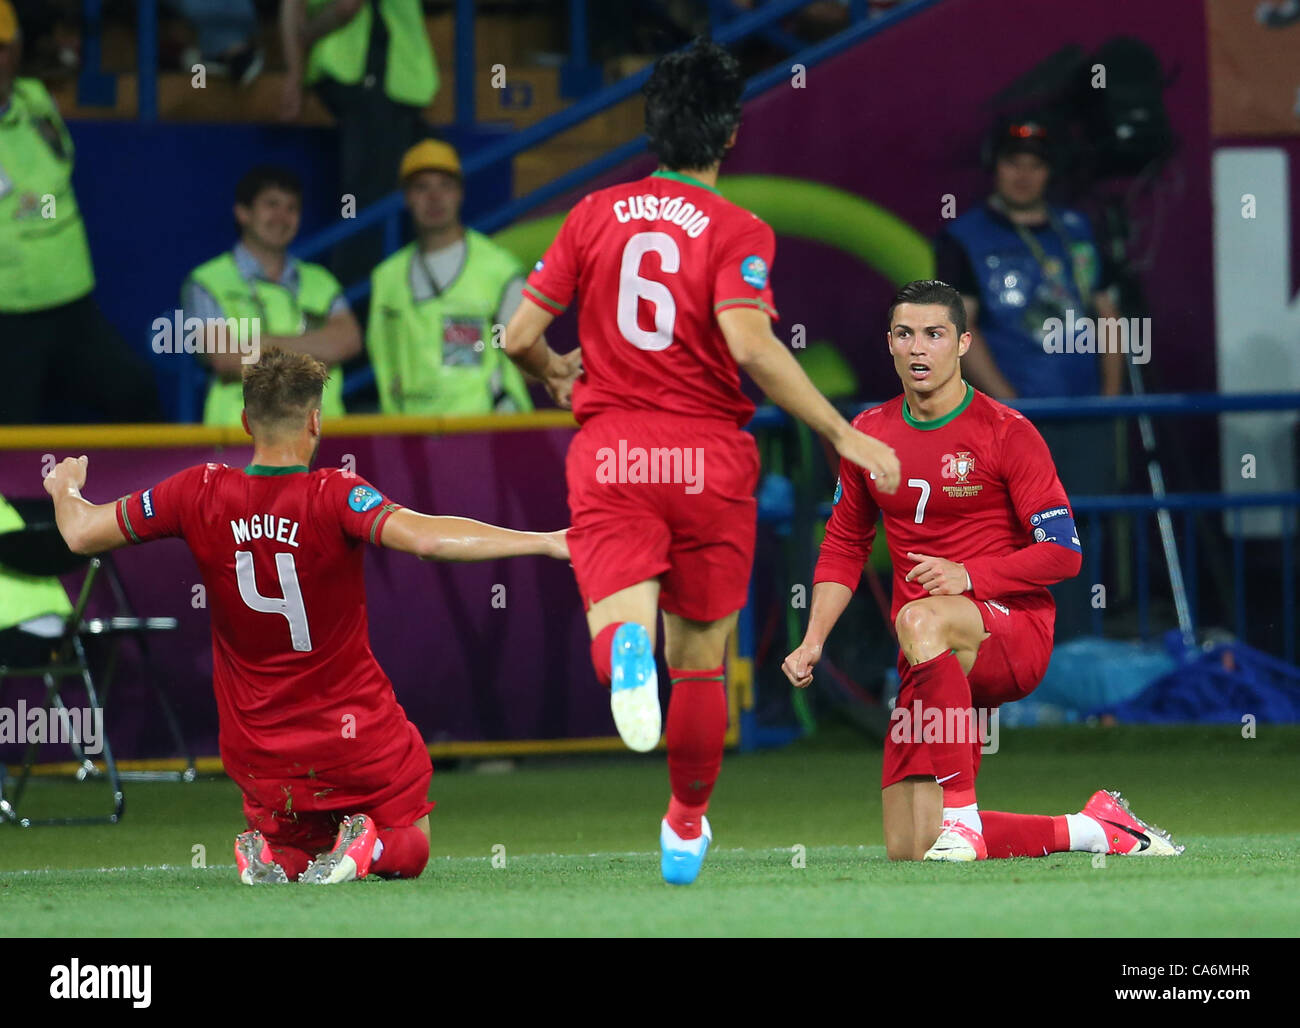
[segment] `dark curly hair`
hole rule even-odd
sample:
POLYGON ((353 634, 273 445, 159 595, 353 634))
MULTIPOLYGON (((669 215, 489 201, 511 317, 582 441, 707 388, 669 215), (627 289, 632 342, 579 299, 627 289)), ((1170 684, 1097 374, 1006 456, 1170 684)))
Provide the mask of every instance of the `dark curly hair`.
POLYGON ((687 48, 661 57, 645 85, 645 122, 650 148, 668 170, 703 169, 718 163, 726 152, 728 140, 739 122, 744 81, 737 60, 723 48, 698 37, 687 48))

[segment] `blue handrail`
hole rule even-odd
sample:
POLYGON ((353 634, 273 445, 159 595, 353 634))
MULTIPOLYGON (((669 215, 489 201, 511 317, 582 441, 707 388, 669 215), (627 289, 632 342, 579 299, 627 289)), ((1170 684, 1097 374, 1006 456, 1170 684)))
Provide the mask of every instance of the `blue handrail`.
POLYGON ((1179 511, 1224 510, 1258 507, 1300 507, 1300 490, 1254 494, 1190 493, 1166 494, 1164 498, 1142 495, 1108 495, 1072 497, 1070 502, 1077 513, 1153 512, 1162 509, 1179 511))
POLYGON ((158 67, 159 29, 157 0, 145 0, 139 4, 137 31, 137 86, 138 90, 137 115, 139 120, 148 124, 156 122, 158 118, 158 67))
MULTIPOLYGON (((640 135, 599 157, 552 180, 523 197, 518 198, 477 220, 475 227, 487 233, 493 232, 552 200, 577 188, 585 182, 615 168, 646 150, 647 142, 645 135, 640 135)), ((788 64, 801 64, 807 67, 833 56, 897 22, 913 15, 942 0, 913 0, 890 12, 866 22, 857 24, 832 38, 809 47, 795 55, 788 64)), ((790 78, 790 67, 784 62, 749 79, 742 98, 747 101, 790 78)))
POLYGON ((83 35, 82 48, 82 65, 77 82, 77 101, 79 105, 111 107, 116 103, 116 78, 102 73, 102 0, 82 0, 83 35))
POLYGON ((474 0, 456 0, 455 17, 455 122, 461 126, 472 125, 476 119, 475 87, 476 77, 474 73, 476 63, 475 46, 475 27, 474 0))
MULTIPOLYGON (((500 141, 466 156, 461 164, 467 181, 478 173, 539 144, 638 93, 653 70, 649 66, 500 141)), ((640 135, 475 221, 474 228, 490 233, 644 151, 647 139, 640 135)), ((809 66, 834 55, 883 30, 938 3, 943 0, 911 0, 883 15, 859 22, 838 35, 800 51, 789 63, 809 66)), ((399 219, 404 209, 404 199, 399 189, 373 204, 353 219, 339 222, 294 245, 293 254, 305 260, 324 252, 350 236, 388 218, 399 219)), ((713 37, 721 45, 734 43, 807 4, 810 0, 775 0, 759 9, 735 19, 713 37)), ((749 79, 743 97, 747 100, 788 79, 791 71, 784 63, 749 79)), ((369 282, 361 282, 346 291, 350 299, 360 299, 369 293, 369 282)))

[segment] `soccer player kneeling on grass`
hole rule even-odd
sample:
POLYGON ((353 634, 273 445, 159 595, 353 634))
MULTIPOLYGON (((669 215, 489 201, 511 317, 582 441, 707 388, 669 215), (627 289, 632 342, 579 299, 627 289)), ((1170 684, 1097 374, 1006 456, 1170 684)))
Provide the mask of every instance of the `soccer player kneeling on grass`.
POLYGON ((328 368, 313 357, 270 348, 243 374, 244 425, 254 440, 253 462, 243 470, 216 463, 197 465, 110 504, 96 505, 81 498, 88 458, 65 458, 45 480, 61 533, 72 551, 89 554, 166 537, 181 537, 190 548, 205 583, 212 622, 214 686, 219 712, 221 757, 227 774, 240 786, 248 828, 235 842, 240 879, 246 884, 298 882, 329 884, 366 877, 413 878, 429 860, 432 763, 422 738, 397 701, 391 683, 370 651, 364 591, 364 542, 435 560, 472 561, 526 555, 568 558, 565 534, 517 532, 462 518, 430 516, 403 509, 357 475, 336 468, 310 469, 321 438, 321 399, 328 368))
POLYGON ((884 493, 851 462, 842 461, 832 511, 817 565, 808 627, 802 643, 782 664, 793 685, 806 688, 832 628, 852 596, 870 552, 878 518, 882 516, 894 569, 893 612, 899 645, 900 689, 884 753, 882 806, 886 847, 890 859, 964 861, 995 857, 1036 856, 1071 850, 1117 854, 1174 855, 1180 852, 1166 834, 1134 817, 1119 794, 1098 790, 1079 813, 1053 817, 979 811, 974 787, 982 748, 972 708, 992 708, 1030 694, 1045 674, 1052 648, 1055 605, 1047 586, 1077 575, 1083 559, 1071 509, 1042 436, 1021 414, 973 389, 961 377, 960 359, 971 346, 961 296, 944 282, 912 281, 898 292, 890 308, 888 344, 904 395, 859 415, 853 425, 891 445, 900 456, 905 484, 896 494, 884 493))
POLYGON ((721 766, 728 715, 723 663, 726 641, 746 600, 755 542, 758 456, 754 439, 741 429, 755 411, 739 382, 743 367, 770 399, 828 438, 847 462, 867 469, 885 492, 898 487, 898 463, 890 448, 853 429, 817 390, 770 328, 776 315, 769 275, 776 242, 771 227, 717 193, 720 161, 736 138, 744 82, 734 58, 713 44, 699 44, 660 59, 646 86, 646 132, 662 166, 647 178, 591 193, 570 212, 553 244, 528 278, 524 302, 506 327, 506 352, 524 369, 545 382, 559 403, 571 402, 581 427, 567 454, 573 568, 587 613, 596 676, 611 689, 611 710, 621 736, 633 750, 648 751, 658 744, 662 722, 654 650, 656 611, 663 613, 665 654, 672 686, 666 729, 671 798, 660 826, 661 872, 669 884, 689 884, 698 874, 712 835, 705 812, 721 766), (582 366, 551 351, 542 334, 576 296, 582 366))

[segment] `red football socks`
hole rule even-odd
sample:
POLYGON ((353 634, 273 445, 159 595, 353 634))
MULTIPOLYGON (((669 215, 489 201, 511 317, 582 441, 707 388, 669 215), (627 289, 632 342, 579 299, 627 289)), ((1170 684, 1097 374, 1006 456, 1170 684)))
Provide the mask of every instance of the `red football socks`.
POLYGON ((990 859, 1018 857, 1037 857, 1070 850, 1069 830, 1065 816, 1026 815, 992 811, 981 811, 984 838, 990 859))
POLYGON ((591 657, 598 680, 606 687, 611 686, 612 673, 611 660, 613 637, 617 631, 625 622, 616 622, 606 626, 597 633, 591 645, 591 657))
MULTIPOLYGON (((935 779, 943 786, 943 806, 960 807, 976 802, 972 749, 979 743, 971 708, 971 696, 969 683, 955 654, 950 650, 941 655, 908 667, 904 675, 904 686, 910 686, 912 696, 921 701, 922 721, 918 732, 928 749, 935 779), (932 721, 931 709, 942 720, 932 721)), ((914 739, 919 729, 913 728, 914 739)))
POLYGON ((412 825, 401 827, 380 829, 378 835, 383 847, 380 857, 371 864, 371 872, 383 878, 414 878, 419 876, 428 862, 430 849, 428 837, 418 826, 412 825))
POLYGON ((721 767, 728 713, 723 667, 707 670, 668 669, 672 687, 666 726, 669 774, 672 794, 667 813, 668 824, 681 839, 696 839, 702 834, 702 819, 721 767))

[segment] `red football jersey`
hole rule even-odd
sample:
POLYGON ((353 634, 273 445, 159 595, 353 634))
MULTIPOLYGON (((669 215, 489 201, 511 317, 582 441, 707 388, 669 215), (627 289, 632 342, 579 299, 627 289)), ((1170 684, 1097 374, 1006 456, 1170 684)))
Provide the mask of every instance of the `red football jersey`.
POLYGON ((1071 510, 1047 446, 1034 426, 1020 413, 967 386, 967 397, 951 414, 928 423, 913 420, 901 396, 857 416, 854 427, 894 447, 902 467, 902 483, 894 495, 880 493, 862 468, 842 459, 834 503, 813 581, 837 581, 855 590, 871 548, 878 516, 882 516, 894 573, 892 616, 907 602, 930 595, 918 582, 906 582, 905 576, 918 562, 907 556, 908 551, 964 564, 970 577, 974 599, 989 600, 1016 595, 1021 606, 1052 617, 1055 603, 1045 586, 1077 573, 1081 549, 1071 510), (1052 546, 1030 546, 1036 542, 1057 544, 1052 546))
POLYGON ((741 389, 739 371, 716 321, 717 312, 748 305, 777 318, 769 282, 775 242, 771 228, 751 213, 725 200, 715 189, 686 176, 660 170, 647 178, 591 193, 573 208, 548 251, 529 276, 524 295, 552 314, 563 313, 576 294, 584 372, 573 392, 573 409, 578 422, 610 410, 658 410, 698 417, 723 418, 744 426, 755 409, 741 389))
POLYGON ((254 768, 259 776, 295 778, 334 768, 383 762, 408 745, 405 715, 369 646, 364 588, 363 543, 379 543, 387 517, 398 507, 358 475, 336 469, 250 467, 244 470, 213 463, 187 468, 145 491, 124 496, 117 504, 118 525, 132 543, 174 536, 183 538, 194 555, 205 585, 213 639, 213 684, 219 711, 221 756, 232 775, 254 768))

